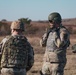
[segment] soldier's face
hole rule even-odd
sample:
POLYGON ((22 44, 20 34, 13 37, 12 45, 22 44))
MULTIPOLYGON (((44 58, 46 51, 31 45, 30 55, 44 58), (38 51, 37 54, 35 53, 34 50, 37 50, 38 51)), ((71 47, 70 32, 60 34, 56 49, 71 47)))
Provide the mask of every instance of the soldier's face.
POLYGON ((12 29, 11 32, 11 34, 15 31, 12 29))
POLYGON ((49 22, 50 28, 58 28, 59 26, 60 25, 54 22, 50 21, 49 22))
POLYGON ((55 23, 53 21, 49 21, 50 28, 54 28, 55 27, 55 23))
POLYGON ((49 23, 50 27, 50 28, 54 28, 54 24, 53 23, 49 23))

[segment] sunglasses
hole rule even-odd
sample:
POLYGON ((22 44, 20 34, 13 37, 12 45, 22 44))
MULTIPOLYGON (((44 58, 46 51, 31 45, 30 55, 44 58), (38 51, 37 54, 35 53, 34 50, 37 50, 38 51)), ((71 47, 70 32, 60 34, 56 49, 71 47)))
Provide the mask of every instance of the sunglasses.
POLYGON ((55 23, 51 20, 49 20, 50 23, 55 23))

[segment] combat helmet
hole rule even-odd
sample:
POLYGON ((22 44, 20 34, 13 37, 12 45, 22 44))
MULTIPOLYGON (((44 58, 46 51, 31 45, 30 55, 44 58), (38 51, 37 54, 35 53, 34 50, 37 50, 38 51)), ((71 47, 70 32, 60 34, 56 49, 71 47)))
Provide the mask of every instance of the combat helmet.
POLYGON ((11 29, 19 29, 23 31, 24 31, 24 24, 20 21, 13 21, 11 25, 11 29))
POLYGON ((57 23, 61 23, 62 17, 61 19, 61 15, 57 12, 52 12, 54 13, 49 14, 48 18, 49 22, 51 21, 57 23))

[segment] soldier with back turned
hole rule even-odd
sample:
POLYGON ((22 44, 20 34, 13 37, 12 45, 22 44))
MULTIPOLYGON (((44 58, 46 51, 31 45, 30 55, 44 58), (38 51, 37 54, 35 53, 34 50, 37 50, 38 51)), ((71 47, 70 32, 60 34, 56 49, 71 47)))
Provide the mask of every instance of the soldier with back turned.
POLYGON ((23 34, 25 27, 24 29, 24 24, 22 22, 18 21, 14 21, 13 23, 12 21, 11 28, 11 35, 9 36, 7 36, 2 40, 1 45, 1 55, 2 53, 1 62, 1 74, 4 75, 26 75, 27 71, 30 70, 34 63, 34 52, 33 48, 30 43, 29 43, 27 39, 23 34))

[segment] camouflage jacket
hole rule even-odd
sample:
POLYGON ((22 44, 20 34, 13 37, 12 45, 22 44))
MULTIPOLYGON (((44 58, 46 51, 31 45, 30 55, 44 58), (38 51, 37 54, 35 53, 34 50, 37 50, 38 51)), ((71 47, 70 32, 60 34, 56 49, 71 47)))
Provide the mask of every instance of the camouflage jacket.
POLYGON ((70 44, 70 38, 69 40, 70 36, 69 32, 65 27, 61 26, 62 27, 57 28, 59 29, 49 30, 49 32, 47 32, 43 35, 41 41, 40 39, 40 44, 42 47, 46 47, 46 51, 55 52, 64 52, 62 51, 67 52, 65 51, 70 44))
MULTIPOLYGON (((34 53, 33 48, 28 41, 27 39, 28 52, 27 58, 27 62, 25 62, 26 64, 26 70, 27 68, 28 66, 28 70, 33 66, 34 62, 34 53)), ((2 65, 7 63, 5 62, 4 62, 7 54, 8 54, 6 51, 5 49, 4 51, 5 43, 9 40, 10 36, 5 38, 4 38, 1 43, 1 52, 2 52, 1 65, 3 67, 14 67, 12 66, 6 66, 2 65), (4 57, 5 57, 5 58, 4 59, 4 57)), ((25 49, 26 49, 26 48, 25 47, 25 49)), ((25 66, 24 65, 24 67, 25 67, 25 66)))

